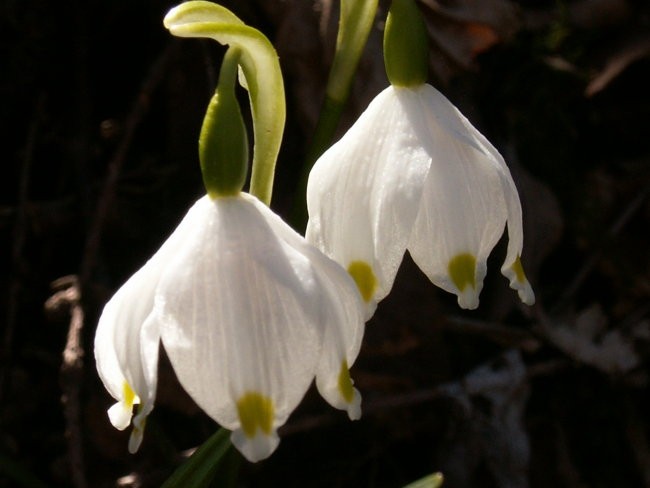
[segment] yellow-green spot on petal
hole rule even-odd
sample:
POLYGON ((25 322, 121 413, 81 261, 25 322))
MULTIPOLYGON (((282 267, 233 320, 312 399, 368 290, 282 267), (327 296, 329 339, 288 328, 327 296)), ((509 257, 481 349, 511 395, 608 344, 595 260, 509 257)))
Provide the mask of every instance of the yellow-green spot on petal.
POLYGON ((521 282, 523 283, 527 281, 527 280, 520 258, 520 256, 517 256, 511 267, 511 268, 515 273, 517 281, 521 282))
POLYGON ((474 290, 476 287, 475 281, 476 259, 472 254, 464 253, 456 256, 450 260, 448 267, 448 271, 452 281, 461 292, 464 291, 467 286, 471 286, 474 290))
POLYGON ((375 292, 377 285, 377 279, 370 265, 363 261, 352 261, 348 267, 348 272, 354 280, 364 301, 369 302, 372 298, 375 292))
POLYGON ((139 399, 133 390, 128 383, 129 382, 124 381, 123 386, 123 402, 128 408, 132 408, 134 403, 139 403, 139 399))
POLYGON ((248 392, 241 397, 237 403, 237 408, 242 430, 247 437, 251 438, 255 437, 258 429, 267 435, 271 433, 273 424, 274 412, 274 407, 271 399, 257 392, 248 392))
POLYGON ((347 361, 343 360, 338 378, 338 388, 342 396, 346 402, 351 403, 354 398, 354 390, 352 381, 349 373, 349 369, 347 361))

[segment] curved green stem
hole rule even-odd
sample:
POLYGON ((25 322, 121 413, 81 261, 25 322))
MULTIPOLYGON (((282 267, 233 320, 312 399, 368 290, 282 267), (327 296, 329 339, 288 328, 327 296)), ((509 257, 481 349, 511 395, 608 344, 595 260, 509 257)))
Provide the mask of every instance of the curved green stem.
POLYGON ((211 38, 220 43, 238 47, 243 51, 239 62, 245 79, 245 86, 248 90, 251 104, 254 134, 254 150, 250 192, 269 206, 271 200, 276 160, 280 149, 286 116, 284 87, 277 54, 269 40, 257 29, 244 25, 242 21, 224 7, 205 1, 190 1, 177 6, 168 13, 164 20, 164 24, 172 34, 181 37, 211 38))

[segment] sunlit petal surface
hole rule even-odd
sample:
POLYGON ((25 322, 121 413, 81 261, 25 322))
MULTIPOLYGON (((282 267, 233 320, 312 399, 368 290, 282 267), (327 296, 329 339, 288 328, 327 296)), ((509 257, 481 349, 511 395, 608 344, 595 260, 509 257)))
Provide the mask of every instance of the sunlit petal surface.
POLYGON ((306 238, 348 270, 367 305, 367 318, 372 314, 376 305, 390 290, 406 248, 434 284, 457 295, 460 307, 471 309, 478 307, 489 255, 507 226, 509 235, 508 252, 502 271, 525 304, 533 304, 534 296, 521 265, 523 240, 521 207, 517 191, 509 171, 500 154, 442 94, 428 84, 406 88, 389 87, 377 96, 348 132, 317 161, 310 175, 307 194, 309 215, 306 238))
POLYGON ((136 450, 141 441, 147 415, 153 407, 157 377, 158 344, 161 339, 180 383, 200 407, 220 424, 233 431, 231 441, 250 462, 264 459, 278 447, 277 430, 299 403, 315 377, 338 381, 339 390, 322 389, 323 397, 335 407, 347 410, 351 418, 360 417, 360 395, 353 387, 348 371, 359 351, 364 325, 364 305, 353 279, 335 262, 309 244, 263 204, 248 194, 235 196, 211 199, 207 196, 196 202, 174 233, 153 258, 126 283, 107 304, 99 324, 96 339, 96 351, 98 370, 108 390, 119 402, 108 411, 112 422, 120 430, 127 427, 134 412, 133 404, 142 403, 134 418, 129 450, 136 450))

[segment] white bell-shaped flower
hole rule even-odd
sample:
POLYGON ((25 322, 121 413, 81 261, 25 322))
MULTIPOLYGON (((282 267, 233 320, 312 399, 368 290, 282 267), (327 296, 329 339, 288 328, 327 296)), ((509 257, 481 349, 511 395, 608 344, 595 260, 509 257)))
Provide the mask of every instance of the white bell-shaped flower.
POLYGON ((197 201, 172 235, 144 267, 129 279, 107 304, 100 319, 95 342, 95 355, 100 376, 108 390, 118 403, 108 411, 114 427, 122 429, 128 426, 135 402, 142 404, 134 420, 131 448, 136 450, 144 425, 144 419, 154 405, 157 372, 158 345, 161 340, 181 384, 198 405, 219 424, 232 431, 231 441, 251 462, 270 456, 278 444, 277 428, 282 425, 301 400, 314 378, 321 394, 333 406, 346 410, 353 420, 360 416, 360 395, 352 385, 348 370, 358 354, 363 333, 363 305, 353 281, 339 265, 309 244, 255 197, 242 193, 236 196, 211 199, 207 196, 197 201))
POLYGON ((435 285, 457 295, 459 306, 469 309, 477 308, 489 254, 500 238, 507 222, 509 241, 506 258, 501 270, 525 304, 534 304, 534 294, 522 268, 520 258, 523 244, 522 215, 517 189, 501 155, 442 94, 430 85, 423 84, 412 87, 389 87, 379 94, 344 136, 321 156, 310 173, 307 192, 309 217, 306 239, 344 266, 354 278, 371 316, 377 303, 390 292, 405 250, 409 250, 413 259, 435 285))

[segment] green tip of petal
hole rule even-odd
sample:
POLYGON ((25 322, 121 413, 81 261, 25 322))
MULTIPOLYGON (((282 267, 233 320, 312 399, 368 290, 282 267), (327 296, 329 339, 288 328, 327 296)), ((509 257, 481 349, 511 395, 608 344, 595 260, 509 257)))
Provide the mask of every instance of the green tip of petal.
POLYGON ((531 306, 535 304, 535 295, 527 278, 519 255, 518 255, 512 265, 504 273, 510 280, 510 286, 518 292, 519 297, 524 304, 531 306))
POLYGON ((527 280, 521 261, 520 256, 517 256, 514 262, 511 267, 511 268, 515 274, 517 281, 521 282, 522 283, 527 281, 527 280))
POLYGON ((476 277, 476 258, 472 255, 468 253, 462 253, 451 259, 448 265, 448 271, 450 279, 457 289, 456 295, 458 299, 458 303, 461 308, 472 310, 477 308, 479 304, 479 298, 480 286, 477 286, 476 277))
POLYGON ((365 303, 368 303, 373 297, 377 287, 377 279, 370 265, 362 261, 352 261, 348 267, 348 272, 354 280, 365 303))
POLYGON ((468 253, 464 253, 456 256, 450 260, 448 267, 449 276, 454 284, 460 292, 463 292, 468 286, 475 290, 476 286, 475 276, 476 266, 476 258, 472 255, 468 253))
POLYGON ((343 398, 347 403, 351 403, 354 398, 354 392, 353 383, 349 373, 349 369, 347 361, 343 359, 338 379, 338 388, 340 393, 343 398))
POLYGON ((124 381, 123 386, 123 402, 128 408, 132 408, 134 404, 139 403, 139 399, 127 381, 124 381))
POLYGON ((420 11, 414 0, 393 0, 388 15, 385 28, 383 45, 385 66, 387 75, 392 85, 402 87, 410 87, 422 85, 426 82, 428 75, 428 36, 425 24, 420 11))
POLYGON ((268 397, 256 392, 248 392, 237 401, 237 409, 242 429, 246 437, 253 439, 259 430, 268 435, 272 432, 274 415, 274 408, 272 400, 268 397))

